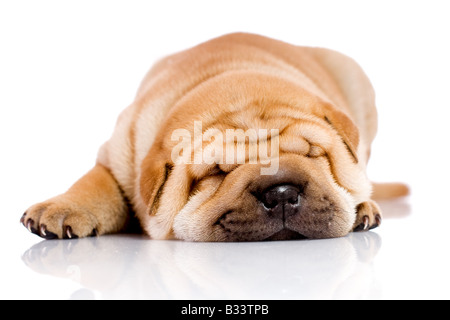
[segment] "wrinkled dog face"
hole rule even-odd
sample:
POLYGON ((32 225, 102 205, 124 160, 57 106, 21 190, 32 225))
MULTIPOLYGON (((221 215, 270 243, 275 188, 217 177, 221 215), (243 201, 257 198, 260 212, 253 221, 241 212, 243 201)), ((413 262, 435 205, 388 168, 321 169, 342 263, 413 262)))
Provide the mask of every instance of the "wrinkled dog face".
MULTIPOLYGON (((164 130, 184 128, 178 135, 163 139, 152 146, 155 156, 151 162, 144 164, 143 171, 146 175, 140 185, 148 200, 148 213, 152 216, 146 230, 157 237, 169 237, 194 241, 248 241, 340 237, 350 232, 355 219, 355 207, 370 191, 370 187, 364 172, 358 165, 355 146, 359 142, 349 140, 350 133, 342 130, 334 122, 340 115, 333 112, 313 115, 287 107, 267 108, 250 104, 239 112, 219 117, 220 121, 203 121, 200 125, 187 116, 181 124, 179 118, 168 122, 164 130), (226 135, 231 129, 247 133, 244 142, 226 135), (266 129, 266 135, 251 135, 251 128, 266 129), (225 157, 234 151, 233 162, 225 157), (195 137, 195 129, 202 134, 201 138, 195 137), (197 157, 200 149, 203 156, 197 157), (205 160, 207 154, 212 158, 205 160), (239 160, 239 149, 242 156, 239 160)), ((321 111, 327 106, 320 106, 321 111)))
POLYGON ((175 219, 174 229, 177 236, 185 239, 201 241, 250 241, 271 239, 276 241, 281 239, 338 237, 349 233, 354 217, 354 204, 351 197, 342 189, 334 187, 332 180, 324 185, 319 181, 327 178, 317 170, 305 170, 301 168, 314 168, 314 160, 306 159, 299 156, 288 155, 282 157, 280 161, 280 170, 276 176, 260 176, 258 166, 242 165, 230 173, 215 177, 206 178, 204 190, 200 190, 197 195, 191 198, 186 206, 175 219))

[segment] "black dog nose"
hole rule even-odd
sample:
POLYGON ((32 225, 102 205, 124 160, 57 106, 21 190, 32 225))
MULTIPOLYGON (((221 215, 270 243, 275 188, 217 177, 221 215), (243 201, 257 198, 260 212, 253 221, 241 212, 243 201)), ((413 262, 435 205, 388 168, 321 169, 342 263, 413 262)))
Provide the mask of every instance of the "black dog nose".
POLYGON ((300 193, 300 188, 294 185, 278 185, 267 190, 263 193, 260 199, 265 209, 269 215, 276 217, 285 219, 287 217, 293 215, 297 213, 300 207, 301 198, 300 193))

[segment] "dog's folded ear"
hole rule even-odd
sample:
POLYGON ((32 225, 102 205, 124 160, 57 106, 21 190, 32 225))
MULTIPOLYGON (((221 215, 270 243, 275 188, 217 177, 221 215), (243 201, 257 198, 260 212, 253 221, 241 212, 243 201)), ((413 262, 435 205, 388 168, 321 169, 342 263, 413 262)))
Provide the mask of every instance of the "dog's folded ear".
POLYGON ((342 139, 349 152, 354 159, 355 163, 358 163, 357 150, 359 143, 359 133, 358 129, 354 123, 347 114, 339 110, 334 106, 330 104, 326 103, 323 109, 323 119, 331 125, 338 133, 342 139))

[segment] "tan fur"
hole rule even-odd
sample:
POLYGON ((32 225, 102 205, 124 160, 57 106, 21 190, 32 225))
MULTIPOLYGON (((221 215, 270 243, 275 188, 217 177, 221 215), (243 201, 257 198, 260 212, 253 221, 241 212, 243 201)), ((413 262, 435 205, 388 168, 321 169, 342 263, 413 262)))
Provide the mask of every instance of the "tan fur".
MULTIPOLYGON (((114 134, 100 149, 97 166, 64 195, 29 209, 22 219, 25 226, 44 237, 40 229, 63 237, 68 225, 77 236, 87 236, 92 229, 100 234, 115 232, 123 228, 126 222, 124 205, 129 201, 143 228, 152 238, 163 239, 175 238, 198 241, 230 241, 267 239, 279 227, 277 223, 261 215, 253 194, 261 191, 261 186, 279 183, 292 183, 308 186, 305 192, 305 203, 299 216, 286 222, 291 230, 311 238, 340 237, 361 226, 366 230, 379 224, 382 218, 378 207, 371 199, 371 185, 365 173, 371 143, 376 133, 377 121, 373 89, 363 71, 352 59, 331 50, 293 46, 279 41, 251 34, 231 34, 207 42, 186 51, 167 57, 156 64, 145 77, 134 101, 119 117, 114 134), (170 154, 178 142, 171 140, 171 133, 178 129, 194 131, 194 121, 202 121, 203 130, 250 129, 278 129, 280 133, 280 172, 273 177, 256 174, 263 165, 247 164, 175 164, 170 154), (74 215, 83 216, 73 222, 74 215)), ((276 137, 269 137, 267 141, 258 138, 259 147, 271 145, 276 137)))
POLYGON ((405 185, 402 183, 372 183, 373 190, 372 194, 372 198, 376 200, 384 200, 393 198, 397 197, 401 197, 409 194, 410 192, 409 188, 405 185))
POLYGON ((28 209, 26 217, 23 217, 24 224, 30 229, 32 228, 45 237, 51 237, 55 235, 59 238, 72 238, 73 236, 84 237, 95 234, 101 234, 120 231, 124 228, 128 221, 128 209, 122 193, 116 181, 108 169, 98 164, 77 182, 65 193, 48 200, 42 203, 37 204, 28 209))

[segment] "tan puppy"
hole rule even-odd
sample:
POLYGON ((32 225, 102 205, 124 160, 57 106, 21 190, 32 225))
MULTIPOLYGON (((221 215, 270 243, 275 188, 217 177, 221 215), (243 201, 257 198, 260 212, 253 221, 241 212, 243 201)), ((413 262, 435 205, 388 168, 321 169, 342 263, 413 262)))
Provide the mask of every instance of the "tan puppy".
MULTIPOLYGON (((123 231, 129 223, 131 211, 135 213, 143 229, 154 239, 181 239, 195 241, 245 241, 278 239, 342 237, 354 230, 367 230, 378 226, 382 220, 379 208, 371 199, 372 187, 366 175, 366 167, 377 126, 377 119, 372 86, 360 67, 351 58, 327 49, 299 47, 252 34, 232 34, 215 39, 183 52, 167 57, 154 66, 144 80, 133 103, 120 115, 113 136, 100 149, 96 166, 69 189, 66 193, 31 207, 20 220, 31 231, 47 239, 83 237, 123 231)), ((395 185, 387 192, 396 195, 406 194, 405 186, 395 185)))

